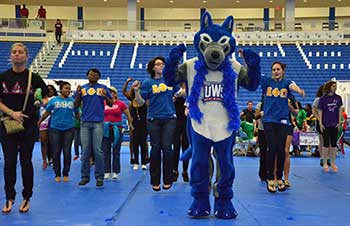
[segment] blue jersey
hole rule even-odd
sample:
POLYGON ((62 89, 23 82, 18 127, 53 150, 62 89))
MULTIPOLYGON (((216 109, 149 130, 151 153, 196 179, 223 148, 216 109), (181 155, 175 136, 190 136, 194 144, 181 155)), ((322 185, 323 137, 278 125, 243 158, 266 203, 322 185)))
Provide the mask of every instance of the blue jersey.
POLYGON ((92 84, 88 83, 88 84, 83 85, 81 90, 82 106, 82 110, 81 121, 84 122, 103 122, 104 118, 104 102, 105 98, 102 94, 102 90, 105 89, 107 92, 106 96, 110 98, 112 98, 109 90, 108 87, 102 84, 96 83, 97 84, 92 84))
POLYGON ((293 83, 289 80, 282 79, 281 81, 277 81, 273 79, 268 77, 262 76, 261 79, 261 86, 264 97, 264 104, 263 108, 264 114, 262 119, 263 123, 275 123, 288 125, 290 120, 289 119, 288 94, 290 90, 289 86, 293 83))
POLYGON ((70 129, 74 127, 74 113, 78 111, 78 109, 74 110, 74 98, 70 97, 66 98, 62 98, 61 96, 56 96, 49 101, 47 107, 46 106, 46 111, 51 113, 50 124, 50 128, 56 129, 62 131, 64 131, 70 129))
POLYGON ((158 79, 152 79, 150 78, 143 81, 141 88, 140 93, 144 100, 150 99, 149 100, 148 114, 147 117, 149 119, 165 119, 176 118, 175 108, 173 100, 173 88, 166 85, 163 77, 158 79))

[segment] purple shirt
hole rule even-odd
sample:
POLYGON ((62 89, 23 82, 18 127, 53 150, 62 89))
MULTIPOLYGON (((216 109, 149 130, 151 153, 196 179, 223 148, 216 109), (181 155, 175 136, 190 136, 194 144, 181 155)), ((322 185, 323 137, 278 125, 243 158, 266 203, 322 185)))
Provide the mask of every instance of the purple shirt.
POLYGON ((318 109, 322 110, 322 124, 326 127, 335 127, 339 122, 339 108, 343 105, 342 100, 340 96, 336 94, 335 94, 331 96, 327 95, 323 96, 319 99, 318 109))

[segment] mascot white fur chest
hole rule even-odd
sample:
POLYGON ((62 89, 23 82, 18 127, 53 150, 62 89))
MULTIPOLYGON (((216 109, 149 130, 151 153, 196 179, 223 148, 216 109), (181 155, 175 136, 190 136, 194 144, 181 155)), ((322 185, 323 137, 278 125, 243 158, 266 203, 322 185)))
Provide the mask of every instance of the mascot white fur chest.
POLYGON ((220 171, 220 179, 214 183, 215 195, 214 212, 216 217, 226 219, 235 218, 237 213, 231 201, 233 195, 232 186, 235 175, 232 150, 235 139, 235 133, 239 127, 239 112, 236 102, 238 84, 252 91, 256 90, 260 82, 260 59, 258 55, 250 50, 244 50, 242 54, 247 65, 243 66, 230 58, 235 49, 236 43, 232 35, 233 25, 233 16, 228 16, 222 25, 213 24, 210 14, 206 12, 202 15, 200 31, 195 34, 194 45, 197 51, 197 57, 180 64, 181 59, 186 48, 183 44, 172 49, 166 62, 163 73, 167 85, 185 82, 187 86, 187 100, 189 111, 188 134, 192 152, 191 177, 191 194, 194 199, 188 211, 189 216, 200 217, 210 215, 211 210, 209 198, 210 189, 209 162, 210 151, 213 146, 220 171))

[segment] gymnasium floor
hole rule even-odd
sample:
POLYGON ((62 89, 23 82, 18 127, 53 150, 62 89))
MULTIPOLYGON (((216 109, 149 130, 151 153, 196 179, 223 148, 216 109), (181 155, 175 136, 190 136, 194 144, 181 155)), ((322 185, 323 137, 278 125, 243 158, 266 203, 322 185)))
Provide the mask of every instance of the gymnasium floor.
MULTIPOLYGON (((244 157, 235 157, 236 172, 234 204, 239 214, 236 220, 218 220, 212 214, 209 218, 197 219, 192 219, 185 213, 191 202, 190 186, 182 181, 181 177, 171 190, 156 193, 151 190, 148 171, 134 171, 129 164, 128 148, 123 146, 121 155, 122 161, 122 170, 119 181, 108 180, 102 189, 96 189, 94 178, 86 187, 79 187, 77 184, 80 178, 80 160, 74 161, 71 168, 70 181, 66 183, 55 183, 53 169, 41 170, 40 144, 36 143, 33 160, 35 169, 35 181, 34 194, 31 200, 31 210, 25 214, 21 214, 18 210, 21 199, 21 181, 20 176, 17 182, 17 199, 11 213, 7 215, 0 214, 0 226, 20 225, 31 226, 87 226, 91 225, 104 226, 190 226, 198 225, 205 226, 233 226, 285 226, 289 225, 308 226, 312 225, 329 226, 336 226, 347 225, 350 221, 350 173, 349 148, 346 157, 337 159, 338 173, 324 173, 319 165, 319 159, 310 157, 292 158, 292 166, 290 180, 292 184, 292 189, 282 193, 271 194, 267 192, 265 183, 260 182, 257 175, 258 158, 244 157)), ((0 167, 0 204, 2 209, 5 198, 3 187, 3 158, 1 154, 0 167)), ((19 165, 17 173, 20 174, 19 165)))

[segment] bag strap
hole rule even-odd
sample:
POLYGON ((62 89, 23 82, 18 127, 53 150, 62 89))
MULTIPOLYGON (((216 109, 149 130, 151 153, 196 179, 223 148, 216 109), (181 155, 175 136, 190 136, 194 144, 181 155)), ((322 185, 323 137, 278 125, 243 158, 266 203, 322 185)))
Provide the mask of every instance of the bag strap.
POLYGON ((29 72, 28 81, 27 86, 25 99, 24 104, 22 110, 22 112, 24 112, 28 101, 30 90, 31 83, 32 77, 32 69, 30 69, 29 72))

